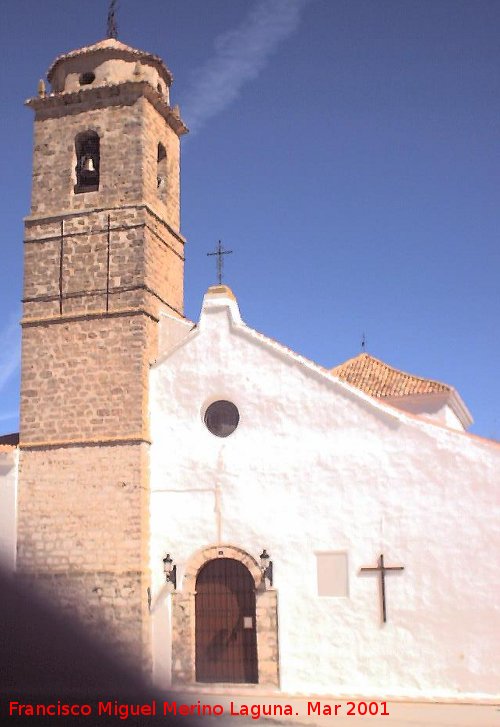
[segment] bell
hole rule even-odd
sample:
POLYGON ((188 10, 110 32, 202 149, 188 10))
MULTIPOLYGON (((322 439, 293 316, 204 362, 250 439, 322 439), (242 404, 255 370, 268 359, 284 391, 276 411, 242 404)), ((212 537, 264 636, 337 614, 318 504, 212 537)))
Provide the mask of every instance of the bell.
POLYGON ((89 172, 93 172, 96 170, 95 169, 92 157, 88 156, 85 160, 82 167, 83 171, 89 172))

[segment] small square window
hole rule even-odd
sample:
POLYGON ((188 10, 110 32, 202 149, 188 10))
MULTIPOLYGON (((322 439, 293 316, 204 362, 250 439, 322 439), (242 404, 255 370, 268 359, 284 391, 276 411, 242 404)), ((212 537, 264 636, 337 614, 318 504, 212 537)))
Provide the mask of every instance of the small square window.
POLYGON ((317 566, 318 596, 341 597, 348 597, 348 591, 347 552, 321 552, 316 554, 317 566))

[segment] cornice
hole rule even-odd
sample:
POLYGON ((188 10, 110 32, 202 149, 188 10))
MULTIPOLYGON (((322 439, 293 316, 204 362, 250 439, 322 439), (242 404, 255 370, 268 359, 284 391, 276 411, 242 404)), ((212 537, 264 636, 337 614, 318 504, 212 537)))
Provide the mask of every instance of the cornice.
POLYGON ((119 105, 130 105, 140 98, 146 98, 178 136, 188 133, 188 129, 180 117, 177 107, 172 107, 166 103, 162 94, 155 89, 145 80, 139 80, 101 86, 82 88, 74 92, 51 93, 44 96, 28 98, 24 104, 34 109, 38 117, 46 118, 59 115, 60 110, 64 109, 66 113, 80 113, 91 108, 119 105))

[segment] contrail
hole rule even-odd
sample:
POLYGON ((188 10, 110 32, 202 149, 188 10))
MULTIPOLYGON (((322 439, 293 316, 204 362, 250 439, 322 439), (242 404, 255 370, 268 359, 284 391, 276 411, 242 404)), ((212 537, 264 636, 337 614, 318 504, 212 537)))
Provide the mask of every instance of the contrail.
POLYGON ((302 11, 311 0, 259 0, 238 27, 217 37, 215 41, 215 53, 196 73, 196 77, 186 94, 186 101, 181 112, 192 134, 196 133, 208 120, 227 107, 239 94, 244 84, 258 76, 279 44, 298 29, 302 11))

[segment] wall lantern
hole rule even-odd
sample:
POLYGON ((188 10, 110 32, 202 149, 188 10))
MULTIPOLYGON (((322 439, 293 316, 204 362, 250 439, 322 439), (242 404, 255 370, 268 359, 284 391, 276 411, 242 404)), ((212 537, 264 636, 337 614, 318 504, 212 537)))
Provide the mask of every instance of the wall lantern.
POLYGON ((273 564, 268 553, 265 548, 263 551, 260 555, 261 572, 264 580, 267 579, 269 582, 269 584, 272 588, 273 582, 273 564))
POLYGON ((163 569, 165 574, 165 578, 167 583, 172 583, 175 590, 177 585, 176 580, 176 566, 173 561, 168 552, 166 556, 163 560, 163 569))

